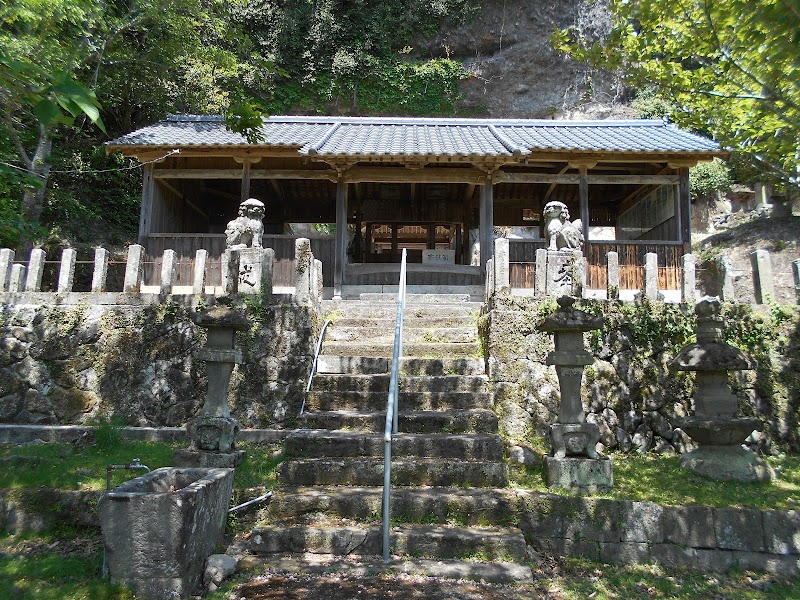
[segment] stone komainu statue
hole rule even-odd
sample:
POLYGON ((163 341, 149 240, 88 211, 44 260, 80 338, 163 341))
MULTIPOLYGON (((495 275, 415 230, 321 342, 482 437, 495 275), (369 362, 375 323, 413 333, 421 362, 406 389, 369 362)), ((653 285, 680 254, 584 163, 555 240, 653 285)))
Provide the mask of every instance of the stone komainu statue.
POLYGON ((552 201, 547 203, 544 209, 545 233, 548 250, 581 250, 584 240, 582 229, 582 224, 580 219, 571 222, 569 212, 566 205, 559 201, 552 201))
POLYGON ((265 214, 265 208, 262 202, 254 198, 250 198, 240 204, 239 209, 239 216, 228 223, 225 232, 227 249, 262 248, 261 240, 263 232, 262 220, 265 214))

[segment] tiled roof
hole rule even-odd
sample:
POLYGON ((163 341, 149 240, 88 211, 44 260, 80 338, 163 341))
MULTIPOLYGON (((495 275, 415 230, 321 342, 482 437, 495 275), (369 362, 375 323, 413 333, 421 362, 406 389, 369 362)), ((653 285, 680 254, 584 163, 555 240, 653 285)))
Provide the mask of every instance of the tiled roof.
MULTIPOLYGON (((264 121, 261 141, 254 145, 262 147, 296 147, 300 154, 324 157, 422 157, 426 156, 489 157, 524 155, 541 150, 633 152, 712 153, 721 151, 717 143, 660 121, 640 120, 586 121, 418 118, 319 117, 272 117, 264 121)), ((250 146, 244 136, 227 130, 222 118, 210 116, 170 116, 167 120, 135 131, 108 143, 110 147, 164 146, 177 148, 189 146, 250 146)))

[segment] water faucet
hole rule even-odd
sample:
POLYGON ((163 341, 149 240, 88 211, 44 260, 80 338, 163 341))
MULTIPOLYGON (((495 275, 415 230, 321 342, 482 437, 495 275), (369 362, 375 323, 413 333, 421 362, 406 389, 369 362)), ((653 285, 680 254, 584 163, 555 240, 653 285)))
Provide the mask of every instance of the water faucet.
POLYGON ((134 458, 129 464, 108 464, 106 470, 106 475, 107 491, 111 491, 111 473, 115 470, 142 470, 149 473, 150 472, 150 468, 140 462, 140 458, 134 458))

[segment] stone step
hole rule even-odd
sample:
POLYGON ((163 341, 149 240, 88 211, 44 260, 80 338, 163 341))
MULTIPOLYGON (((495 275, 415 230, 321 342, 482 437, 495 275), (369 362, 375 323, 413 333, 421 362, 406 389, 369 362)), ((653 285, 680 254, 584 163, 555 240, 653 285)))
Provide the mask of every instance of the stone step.
MULTIPOLYGON (((417 328, 468 327, 476 328, 476 316, 471 314, 453 314, 423 317, 417 317, 413 310, 409 313, 404 314, 404 328, 412 327, 417 328)), ((396 315, 389 317, 377 317, 373 315, 367 315, 360 317, 352 317, 348 315, 334 319, 333 328, 350 327, 368 327, 394 331, 396 324, 396 315)))
MULTIPOLYGON (((454 410, 445 412, 435 411, 407 411, 398 413, 398 429, 404 433, 496 433, 498 429, 498 420, 496 414, 489 410, 477 409, 475 410, 454 410)), ((340 429, 374 432, 383 432, 385 425, 385 412, 325 411, 304 412, 299 418, 301 427, 313 429, 342 430, 340 429)))
MULTIPOLYGON (((468 460, 492 460, 501 461, 503 457, 503 442, 499 435, 485 434, 478 435, 472 434, 448 435, 436 434, 409 434, 403 433, 394 435, 392 439, 392 456, 397 457, 417 456, 424 457, 449 458, 468 460)), ((355 432, 319 430, 300 430, 291 434, 285 439, 284 450, 287 457, 325 457, 384 456, 384 441, 382 432, 371 434, 355 432)))
MULTIPOLYGON (((468 558, 486 561, 520 561, 526 559, 526 543, 520 530, 506 528, 474 527, 467 528, 420 525, 403 525, 393 528, 391 535, 392 554, 441 559, 468 558)), ((264 526, 255 528, 251 533, 250 550, 255 554, 314 552, 339 556, 356 555, 380 555, 382 551, 382 536, 380 527, 331 527, 294 527, 264 526)))
MULTIPOLYGON (((478 341, 472 342, 436 343, 418 342, 403 344, 403 355, 420 358, 483 358, 483 353, 478 341)), ((326 341, 323 345, 323 351, 328 355, 371 357, 393 357, 393 342, 387 342, 373 343, 367 339, 357 342, 348 342, 326 341)))
POLYGON ((421 559, 408 557, 404 559, 393 559, 386 563, 377 558, 370 560, 366 557, 344 557, 314 553, 293 554, 247 555, 240 562, 239 566, 241 570, 258 571, 270 574, 300 574, 325 575, 333 573, 366 578, 382 574, 393 575, 409 574, 418 577, 433 577, 447 579, 479 581, 499 585, 508 585, 518 583, 533 583, 533 577, 530 568, 526 565, 514 562, 495 563, 478 561, 440 560, 421 559))
MULTIPOLYGON (((427 294, 415 294, 411 293, 406 295, 405 301, 406 305, 427 304, 457 304, 472 303, 470 295, 466 293, 458 294, 437 293, 427 294)), ((368 292, 359 294, 360 301, 370 303, 396 303, 398 299, 397 294, 391 293, 370 293, 368 292)))
MULTIPOLYGON (((400 410, 423 411, 439 411, 481 409, 491 409, 493 405, 493 398, 491 393, 487 392, 399 392, 398 399, 400 410)), ((376 392, 346 391, 312 391, 306 396, 306 411, 333 411, 337 410, 361 412, 373 412, 387 409, 388 391, 376 392)))
MULTIPOLYGON (((347 318, 396 319, 397 313, 396 303, 371 303, 356 301, 342 301, 337 303, 323 302, 322 309, 324 317, 330 319, 335 323, 341 318, 347 318)), ((468 317, 475 318, 481 313, 482 303, 471 303, 445 304, 437 304, 439 303, 406 305, 404 319, 441 318, 468 317)))
MULTIPOLYGON (((416 457, 407 459, 399 458, 392 461, 392 485, 405 486, 431 486, 497 488, 506 486, 508 482, 506 464, 498 462, 423 458, 416 457)), ((298 486, 340 485, 345 486, 383 486, 384 474, 384 459, 375 457, 339 459, 331 458, 309 459, 294 459, 285 461, 278 466, 278 481, 285 485, 298 486)))
MULTIPOLYGON (((484 375, 452 375, 426 376, 402 376, 399 381, 399 390, 413 392, 487 392, 488 377, 484 375)), ((313 386, 314 391, 360 391, 389 392, 390 373, 368 375, 338 374, 319 374, 314 377, 313 386)))
MULTIPOLYGON (((475 342, 478 338, 477 330, 473 325, 462 327, 418 327, 404 326, 403 339, 404 344, 417 342, 436 343, 475 342)), ((363 327, 358 326, 350 327, 341 327, 337 325, 328 329, 325 340, 336 341, 368 341, 372 343, 393 343, 395 332, 395 328, 363 327)))
MULTIPOLYGON (((408 357, 400 360, 400 371, 402 375, 485 375, 485 361, 481 358, 449 358, 429 359, 408 357)), ((318 357, 317 372, 321 374, 374 374, 389 373, 392 359, 386 358, 347 356, 338 356, 322 354, 318 357)))
MULTIPOLYGON (((516 519, 516 497, 509 490, 493 489, 463 489, 448 487, 405 488, 396 486, 391 492, 391 515, 393 520, 409 523, 473 525, 509 525, 516 519)), ((381 522, 383 487, 363 487, 319 486, 315 487, 281 487, 275 491, 267 510, 270 523, 314 524, 322 517, 344 519, 363 523, 368 522, 381 522)))

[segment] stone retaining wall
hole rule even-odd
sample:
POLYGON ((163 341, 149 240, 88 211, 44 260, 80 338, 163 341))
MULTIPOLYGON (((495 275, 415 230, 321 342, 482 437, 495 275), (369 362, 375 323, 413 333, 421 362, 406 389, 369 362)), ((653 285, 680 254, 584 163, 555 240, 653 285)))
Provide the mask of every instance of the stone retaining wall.
MULTIPOLYGON (((680 347, 694 337, 695 323, 691 306, 657 303, 638 305, 584 299, 581 309, 608 317, 601 331, 586 334, 587 347, 596 359, 585 371, 582 394, 588 421, 598 424, 601 432, 601 449, 682 454, 694 447, 688 435, 673 425, 674 419, 691 414, 694 374, 669 372, 668 365, 680 347)), ((545 365, 546 356, 553 348, 552 337, 537 330, 545 316, 557 308, 553 299, 517 298, 495 293, 481 326, 488 354, 488 370, 495 394, 495 407, 503 431, 516 441, 527 442, 534 436, 547 437, 549 425, 556 417, 560 393, 554 367, 545 365)), ((736 374, 730 380, 740 401, 740 412, 746 416, 757 416, 765 425, 765 432, 753 434, 748 442, 764 451, 800 451, 800 311, 792 307, 775 307, 759 312, 748 306, 724 303, 723 314, 728 320, 733 342, 740 345, 757 362, 757 369, 736 374)))
POLYGON ((686 567, 708 572, 723 572, 733 567, 759 571, 775 572, 790 576, 800 576, 800 512, 729 508, 712 508, 696 506, 672 507, 652 503, 571 497, 543 493, 518 491, 520 511, 520 526, 529 544, 549 554, 558 555, 578 555, 617 564, 654 563, 670 568, 686 567))
MULTIPOLYGON (((0 305, 0 422, 43 425, 80 424, 115 416, 120 424, 139 426, 180 426, 202 406, 206 392, 205 363, 195 358, 206 334, 191 321, 199 297, 190 296, 151 304, 84 304, 72 305, 20 303, 0 305)), ((229 399, 232 413, 245 427, 288 426, 299 410, 313 350, 311 308, 293 304, 254 306, 250 315, 253 326, 237 338, 244 355, 244 363, 234 371, 229 399)))

